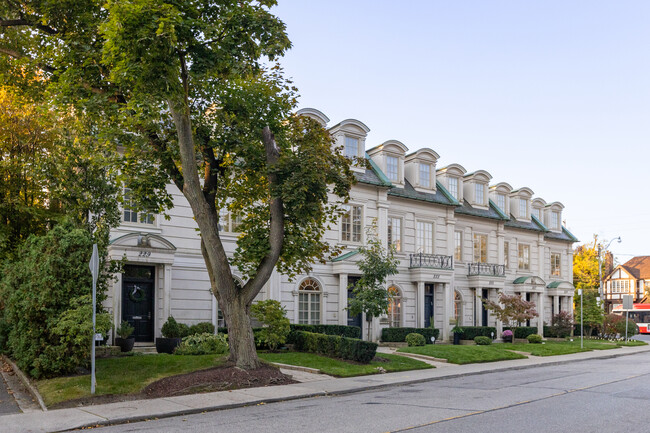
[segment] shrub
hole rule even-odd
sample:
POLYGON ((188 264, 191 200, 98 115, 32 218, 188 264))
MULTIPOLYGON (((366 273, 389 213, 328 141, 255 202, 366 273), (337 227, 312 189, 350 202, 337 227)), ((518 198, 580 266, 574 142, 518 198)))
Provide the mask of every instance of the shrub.
POLYGON ((329 325, 321 324, 317 325, 299 324, 290 324, 291 331, 303 331, 323 334, 330 335, 334 335, 351 338, 360 339, 361 337, 361 328, 357 326, 335 325, 329 325))
POLYGON ((410 334, 406 335, 405 339, 409 347, 416 346, 424 346, 426 343, 425 337, 421 334, 417 333, 408 333, 410 334))
POLYGON ((538 334, 531 334, 527 336, 527 338, 528 342, 534 344, 541 344, 542 342, 542 336, 538 334))
MULTIPOLYGON (((21 369, 32 377, 39 378, 74 373, 77 367, 87 365, 92 344, 92 308, 90 298, 92 279, 88 266, 94 240, 86 230, 77 228, 70 221, 55 225, 45 236, 31 236, 16 250, 17 261, 7 260, 0 271, 0 316, 3 346, 21 369)), ((97 332, 106 334, 110 328, 110 322, 106 322, 100 306, 97 311, 97 332)), ((106 276, 101 274, 97 286, 98 306, 105 297, 106 276)), ((104 259, 100 259, 100 269, 104 269, 104 259)))
POLYGON ((406 342, 406 336, 411 333, 417 333, 424 336, 426 344, 431 344, 431 337, 439 338, 439 330, 434 328, 414 328, 393 327, 389 328, 384 328, 382 331, 381 342, 406 342))
POLYGON ((285 344, 290 331, 290 324, 289 319, 285 317, 286 311, 279 301, 268 299, 270 300, 261 301, 251 306, 251 314, 264 325, 257 336, 262 342, 268 346, 271 351, 275 351, 280 346, 285 344))
POLYGON ((294 348, 298 351, 309 352, 334 357, 351 360, 363 363, 369 363, 375 356, 377 347, 377 343, 367 342, 362 340, 330 335, 312 333, 304 331, 294 331, 294 348))
POLYGON ((514 335, 512 331, 508 329, 507 329, 502 332, 502 337, 504 338, 509 337, 513 337, 513 335, 514 335))
POLYGON ((204 334, 202 333, 214 334, 215 329, 214 325, 210 322, 200 322, 200 323, 193 325, 190 326, 188 336, 191 335, 204 334))
POLYGON ((461 326, 461 340, 473 340, 477 336, 483 336, 492 338, 493 334, 495 337, 497 334, 495 327, 479 326, 461 326))
POLYGON ((515 327, 513 328, 507 327, 502 328, 505 330, 510 330, 513 332, 514 338, 521 339, 526 339, 529 335, 538 333, 538 328, 536 327, 515 327))
POLYGON ((126 321, 122 321, 120 325, 116 330, 116 334, 122 339, 126 339, 134 332, 135 328, 132 326, 126 321))
MULTIPOLYGON (((572 313, 568 311, 561 311, 552 317, 551 326, 551 332, 548 336, 552 335, 559 338, 564 338, 570 335, 574 325, 572 313)), ((545 330, 546 333, 546 327, 545 330)))
POLYGON ((202 333, 184 337, 182 342, 173 353, 177 355, 192 355, 215 354, 222 354, 227 352, 229 347, 225 335, 219 334, 215 335, 210 333, 202 333))
MULTIPOLYGON (((625 316, 614 314, 609 314, 605 316, 603 324, 603 333, 606 338, 616 338, 625 336, 625 331, 626 321, 625 316)), ((635 320, 628 319, 628 337, 637 334, 638 330, 635 320)))
POLYGON ((489 345, 493 342, 492 341, 491 337, 483 336, 477 336, 474 338, 474 342, 478 345, 489 345))
POLYGON ((170 316, 166 322, 163 325, 161 329, 162 336, 166 338, 183 338, 186 334, 187 330, 186 332, 185 328, 189 329, 186 324, 184 329, 173 317, 174 316, 170 316))

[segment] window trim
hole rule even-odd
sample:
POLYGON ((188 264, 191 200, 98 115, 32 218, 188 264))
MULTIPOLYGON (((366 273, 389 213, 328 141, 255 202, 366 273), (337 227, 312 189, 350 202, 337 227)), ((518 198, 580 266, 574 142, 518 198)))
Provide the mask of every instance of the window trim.
POLYGON ((398 247, 396 247, 395 252, 398 253, 402 253, 404 248, 403 247, 403 217, 389 215, 387 218, 387 245, 390 246, 397 243, 398 247), (393 233, 393 228, 392 221, 394 220, 399 221, 399 238, 395 241, 391 241, 393 233))
POLYGON ((298 284, 297 295, 297 324, 309 324, 318 325, 324 323, 323 316, 323 292, 324 294, 323 286, 320 281, 313 277, 310 276, 305 278, 298 284), (307 321, 305 322, 301 321, 300 313, 304 310, 301 310, 301 302, 300 298, 302 294, 307 296, 307 321), (318 296, 318 323, 315 323, 312 316, 315 311, 312 310, 313 303, 312 298, 314 296, 318 296), (306 290, 302 287, 308 282, 311 282, 311 286, 316 288, 316 290, 306 290))
POLYGON ((486 206, 486 200, 485 202, 486 192, 486 185, 483 184, 475 181, 474 186, 474 201, 476 205, 482 206, 486 206), (481 199, 479 202, 479 199, 478 194, 480 190, 480 193, 481 199))
POLYGON ((562 271, 562 257, 561 253, 555 252, 551 252, 550 255, 550 275, 553 276, 557 277, 561 277, 562 271), (556 267, 554 261, 554 257, 557 257, 557 265, 556 267), (555 272, 557 269, 557 273, 555 272))
POLYGON ((416 253, 429 254, 435 254, 435 235, 436 231, 435 222, 431 220, 421 219, 416 219, 415 229, 416 227, 415 245, 416 253), (431 224, 431 243, 430 247, 432 252, 428 252, 424 249, 421 250, 420 239, 420 235, 421 231, 419 226, 422 224, 431 224))
POLYGON ((418 187, 425 189, 433 189, 433 174, 434 172, 433 168, 433 164, 427 162, 423 162, 421 160, 418 164, 418 187), (427 185, 422 184, 423 175, 422 171, 422 167, 426 166, 428 170, 428 178, 427 185))
MULTIPOLYGON (((476 263, 488 263, 489 259, 489 235, 486 233, 476 232, 472 232, 472 249, 473 261, 476 263), (485 260, 480 260, 480 259, 484 257, 480 257, 477 261, 476 250, 476 245, 477 237, 485 240, 484 250, 485 256, 485 260)), ((483 251, 478 252, 481 256, 483 255, 483 251)))
POLYGON ((341 213, 340 221, 339 238, 341 243, 354 244, 360 244, 364 243, 364 214, 365 212, 364 205, 356 203, 349 203, 342 205, 343 210, 344 209, 349 206, 349 209, 341 213), (359 240, 357 241, 354 240, 355 235, 354 228, 354 215, 352 214, 354 207, 358 207, 360 209, 359 234, 359 240), (343 220, 347 214, 350 219, 350 239, 348 240, 344 238, 344 224, 343 220))
MULTIPOLYGON (((523 270, 530 271, 530 265, 531 259, 530 250, 530 244, 518 243, 518 269, 523 270), (527 251, 527 257, 522 257, 522 251, 527 251), (522 267, 522 261, 525 265, 525 267, 522 267), (525 258, 525 263, 524 261, 525 258)), ((524 253, 523 256, 526 256, 524 253)))
POLYGON ((125 186, 122 187, 123 200, 121 204, 120 219, 120 226, 131 227, 136 227, 144 229, 148 228, 151 229, 159 229, 159 214, 151 212, 149 213, 145 211, 135 211, 131 209, 127 209, 127 205, 131 202, 130 197, 127 201, 128 193, 131 189, 125 186), (136 213, 136 217, 137 221, 125 221, 125 212, 127 212, 136 213), (151 215, 152 221, 151 223, 143 222, 140 219, 141 214, 151 215))
POLYGON ((461 230, 455 230, 454 233, 454 260, 457 262, 462 262, 463 260, 463 231, 461 230))
POLYGON ((396 293, 391 296, 387 313, 389 327, 401 327, 403 322, 402 323, 403 313, 403 308, 402 303, 404 298, 403 297, 401 289, 393 284, 388 287, 387 291, 390 293, 391 289, 394 289, 396 293), (393 308, 396 300, 398 301, 396 310, 398 311, 396 315, 393 308))
POLYGON ((356 157, 360 157, 360 153, 359 150, 361 141, 360 138, 349 134, 344 134, 344 156, 350 158, 356 157), (348 154, 348 139, 352 140, 356 140, 356 152, 354 156, 348 154))
POLYGON ((389 180, 393 182, 400 183, 401 183, 400 168, 400 159, 397 155, 386 155, 385 159, 386 163, 386 175, 389 180), (392 172, 389 169, 389 158, 395 160, 395 178, 392 178, 390 173, 392 172))
POLYGON ((452 197, 453 197, 457 200, 461 199, 460 198, 459 194, 460 188, 460 184, 459 177, 455 176, 450 176, 449 175, 447 184, 448 186, 448 191, 452 197), (452 180, 455 181, 455 192, 454 194, 454 189, 452 187, 452 180))

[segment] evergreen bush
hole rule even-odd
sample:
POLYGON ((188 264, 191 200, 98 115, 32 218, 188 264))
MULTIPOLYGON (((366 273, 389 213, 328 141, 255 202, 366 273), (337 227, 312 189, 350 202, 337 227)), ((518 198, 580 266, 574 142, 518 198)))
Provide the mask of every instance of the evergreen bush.
POLYGON ((405 338, 406 343, 409 347, 418 346, 424 346, 426 343, 425 337, 421 334, 417 333, 409 333, 405 338))
POLYGON ((483 336, 492 338, 492 335, 497 336, 496 327, 480 326, 461 326, 461 340, 473 340, 477 336, 483 336))
POLYGON ((369 363, 374 357, 378 346, 376 343, 368 342, 362 340, 330 335, 312 333, 304 331, 294 331, 294 348, 298 351, 314 353, 323 355, 333 357, 351 360, 362 363, 369 363))
POLYGON ((256 334, 256 341, 259 340, 268 347, 271 351, 275 351, 279 347, 285 344, 290 331, 290 324, 289 319, 285 317, 286 311, 279 301, 270 299, 262 301, 256 303, 251 306, 251 314, 264 325, 260 331, 256 334))
POLYGON ((475 337, 474 338, 474 342, 478 345, 489 345, 493 342, 492 341, 491 337, 483 336, 477 336, 475 337))
POLYGON ((182 343, 175 349, 174 354, 179 355, 192 355, 215 354, 223 354, 227 352, 229 348, 225 335, 221 334, 215 335, 211 333, 202 333, 184 337, 182 343))
POLYGON ((527 336, 527 338, 528 342, 534 344, 541 344, 542 342, 542 336, 538 334, 531 334, 527 336))
POLYGON ((431 337, 439 338, 439 330, 434 328, 416 328, 395 327, 385 328, 382 331, 381 342, 406 342, 406 336, 411 333, 417 333, 425 337, 426 344, 431 344, 431 337))

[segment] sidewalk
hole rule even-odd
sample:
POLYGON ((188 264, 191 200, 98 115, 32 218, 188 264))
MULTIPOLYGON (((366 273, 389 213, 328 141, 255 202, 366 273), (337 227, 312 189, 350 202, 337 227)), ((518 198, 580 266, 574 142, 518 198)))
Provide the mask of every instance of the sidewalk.
POLYGON ((442 368, 401 372, 348 378, 315 380, 296 384, 189 395, 173 397, 123 402, 23 414, 6 415, 0 418, 3 433, 24 432, 55 432, 94 426, 115 424, 181 415, 309 397, 351 393, 393 386, 506 370, 531 368, 539 366, 554 365, 584 360, 612 358, 639 353, 650 352, 650 346, 641 346, 546 357, 539 357, 479 364, 458 365, 448 364, 442 368))

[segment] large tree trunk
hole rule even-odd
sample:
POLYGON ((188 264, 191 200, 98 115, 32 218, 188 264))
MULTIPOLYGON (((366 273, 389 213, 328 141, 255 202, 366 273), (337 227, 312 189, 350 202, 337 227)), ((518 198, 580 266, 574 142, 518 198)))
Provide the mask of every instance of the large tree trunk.
MULTIPOLYGON (((199 180, 194 139, 190 115, 187 108, 170 101, 169 106, 177 132, 183 179, 183 193, 189 203, 201 233, 201 249, 210 279, 213 293, 221 308, 229 330, 230 360, 242 369, 254 369, 260 366, 255 347, 254 337, 250 322, 249 309, 254 299, 268 280, 281 254, 284 236, 284 207, 280 197, 272 197, 270 201, 270 216, 269 251, 256 269, 255 277, 251 279, 240 289, 235 286, 229 262, 219 235, 218 224, 219 220, 217 211, 206 199, 199 180)), ((278 152, 273 135, 267 126, 262 132, 269 167, 275 165, 278 160, 278 152)), ((275 174, 268 174, 270 183, 274 184, 277 180, 275 174)))

